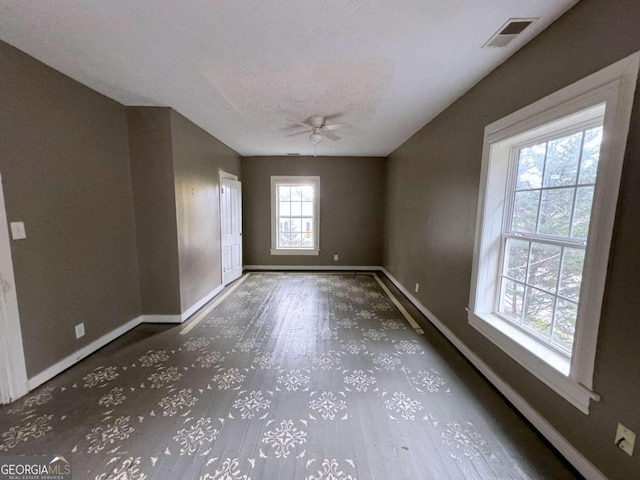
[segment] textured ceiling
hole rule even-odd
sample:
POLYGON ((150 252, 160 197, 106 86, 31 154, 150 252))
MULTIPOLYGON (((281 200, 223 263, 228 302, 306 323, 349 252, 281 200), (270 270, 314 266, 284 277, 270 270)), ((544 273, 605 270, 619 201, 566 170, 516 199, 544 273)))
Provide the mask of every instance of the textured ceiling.
POLYGON ((343 139, 334 142, 326 138, 318 147, 318 155, 386 156, 568 9, 578 0, 221 0, 215 1, 99 0, 0 0, 0 38, 91 88, 126 105, 170 106, 243 155, 311 154, 314 150, 306 135, 284 137, 301 129, 291 126, 285 119, 303 120, 312 115, 343 114, 337 121, 350 124, 337 132, 343 139), (509 46, 500 50, 480 48, 510 17, 540 18, 509 46))

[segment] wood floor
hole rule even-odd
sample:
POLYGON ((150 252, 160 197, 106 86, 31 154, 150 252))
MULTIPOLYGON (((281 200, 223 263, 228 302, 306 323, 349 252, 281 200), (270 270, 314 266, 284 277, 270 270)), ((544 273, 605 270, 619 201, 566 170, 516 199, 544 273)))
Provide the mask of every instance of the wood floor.
POLYGON ((63 455, 72 462, 74 478, 102 480, 198 479, 304 479, 308 480, 429 479, 564 479, 580 478, 464 359, 404 299, 400 299, 425 331, 420 335, 395 306, 373 274, 254 273, 247 276, 215 309, 188 324, 175 327, 141 326, 12 405, 0 407, 0 455, 63 455))

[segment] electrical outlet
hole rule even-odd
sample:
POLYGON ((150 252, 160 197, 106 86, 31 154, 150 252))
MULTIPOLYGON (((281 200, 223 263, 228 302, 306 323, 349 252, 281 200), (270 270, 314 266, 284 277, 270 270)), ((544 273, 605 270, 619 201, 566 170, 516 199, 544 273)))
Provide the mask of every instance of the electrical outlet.
POLYGON ((339 260, 339 256, 336 252, 336 254, 334 254, 333 259, 334 257, 334 261, 338 261, 339 260))
POLYGON ((636 436, 635 433, 623 425, 618 422, 614 444, 630 456, 632 456, 634 448, 636 436))
POLYGON ((12 240, 25 239, 26 237, 26 233, 24 225, 24 222, 11 222, 10 227, 12 235, 12 240))
POLYGON ((75 328, 76 339, 78 339, 84 336, 85 334, 85 328, 84 323, 79 323, 81 324, 76 325, 75 328))
POLYGON ((420 286, 419 283, 416 283, 415 286, 415 293, 418 293, 419 291, 420 286))

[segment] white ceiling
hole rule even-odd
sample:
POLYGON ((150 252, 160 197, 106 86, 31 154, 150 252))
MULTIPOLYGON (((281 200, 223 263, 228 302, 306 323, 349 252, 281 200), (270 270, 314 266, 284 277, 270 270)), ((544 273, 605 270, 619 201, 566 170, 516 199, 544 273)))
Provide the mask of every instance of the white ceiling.
POLYGON ((288 138, 283 135, 300 130, 287 124, 286 119, 303 120, 313 114, 344 114, 338 121, 351 124, 337 132, 343 139, 334 142, 326 138, 318 147, 318 155, 386 156, 578 1, 574 0, 224 0, 215 1, 141 0, 0 0, 0 38, 91 88, 126 105, 170 106, 243 155, 281 155, 292 152, 304 155, 314 152, 306 135, 288 138), (510 17, 540 18, 509 46, 500 50, 480 48, 510 17))

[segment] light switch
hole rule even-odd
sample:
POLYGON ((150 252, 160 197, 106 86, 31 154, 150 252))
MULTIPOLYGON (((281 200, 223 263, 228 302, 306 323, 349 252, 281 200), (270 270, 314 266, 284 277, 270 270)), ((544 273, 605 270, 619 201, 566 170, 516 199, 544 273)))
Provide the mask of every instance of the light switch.
POLYGON ((617 446, 630 456, 632 457, 636 439, 635 433, 628 428, 618 422, 615 438, 615 445, 617 446))
POLYGON ((10 225, 13 240, 24 239, 26 238, 26 233, 24 225, 24 222, 11 222, 10 225))

